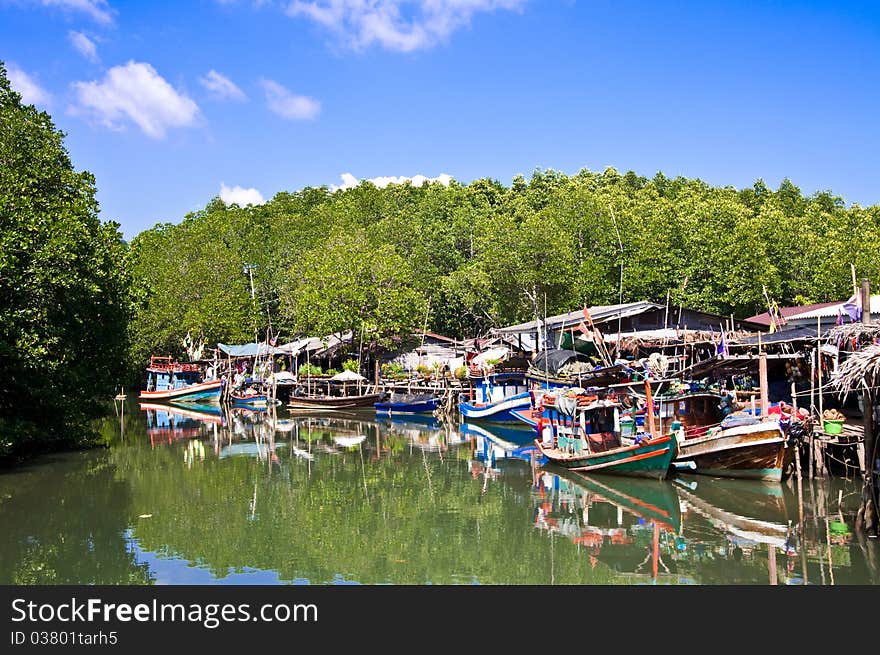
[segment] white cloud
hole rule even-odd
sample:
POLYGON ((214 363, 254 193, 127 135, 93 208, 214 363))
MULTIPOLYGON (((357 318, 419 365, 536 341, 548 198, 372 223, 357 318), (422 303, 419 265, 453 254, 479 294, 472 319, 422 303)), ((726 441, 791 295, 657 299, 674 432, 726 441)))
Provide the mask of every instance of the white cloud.
POLYGON ((446 39, 456 30, 470 24, 473 14, 498 10, 519 10, 529 0, 290 0, 285 12, 292 17, 305 17, 330 30, 347 45, 357 50, 378 44, 390 50, 405 52, 431 47, 446 39))
POLYGON ((237 204, 242 207, 249 205, 259 205, 265 202, 264 198, 258 190, 254 188, 244 188, 240 186, 236 186, 231 188, 226 186, 225 183, 221 182, 220 199, 228 205, 237 204))
POLYGON ((97 22, 101 24, 108 25, 112 23, 114 11, 110 7, 106 0, 40 0, 43 6, 59 7, 68 11, 75 11, 84 13, 97 22))
POLYGON ((107 71, 103 81, 77 82, 72 84, 77 96, 78 105, 73 108, 75 112, 84 111, 93 115, 102 124, 112 129, 122 129, 127 120, 133 122, 148 136, 159 139, 163 138, 168 128, 192 126, 199 116, 199 108, 193 100, 177 91, 148 63, 129 61, 126 65, 113 67, 107 71))
POLYGON ((212 69, 207 74, 207 75, 199 80, 201 84, 217 98, 241 101, 246 100, 246 96, 242 90, 228 78, 212 69))
POLYGON ((40 86, 34 79, 14 64, 9 64, 7 70, 7 75, 12 87, 21 95, 22 104, 35 105, 47 105, 51 99, 51 94, 40 86))
POLYGON ((411 177, 401 176, 382 176, 360 180, 350 173, 347 172, 340 175, 343 184, 331 186, 331 191, 344 190, 358 186, 363 181, 369 182, 380 188, 384 188, 391 184, 402 184, 409 182, 414 186, 421 186, 426 183, 433 183, 438 182, 447 187, 452 180, 452 176, 442 173, 436 177, 430 178, 420 174, 411 177))
POLYGON ((267 104, 270 110, 280 116, 287 119, 313 119, 317 117, 321 109, 320 102, 310 97, 293 94, 283 86, 272 80, 265 79, 260 81, 265 91, 267 104))
POLYGON ((99 61, 95 42, 82 32, 70 31, 67 36, 74 48, 82 55, 91 62, 96 63, 99 61))

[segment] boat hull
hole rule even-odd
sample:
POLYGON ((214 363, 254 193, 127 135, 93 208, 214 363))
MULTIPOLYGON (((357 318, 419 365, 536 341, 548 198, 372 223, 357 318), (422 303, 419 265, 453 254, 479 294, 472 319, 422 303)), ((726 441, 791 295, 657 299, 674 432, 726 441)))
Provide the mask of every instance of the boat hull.
POLYGON ((189 401, 210 402, 219 401, 222 387, 222 380, 212 380, 179 388, 156 391, 141 391, 139 395, 139 399, 148 401, 173 400, 178 402, 189 401))
POLYGON ((785 435, 776 423, 761 423, 756 425, 741 426, 727 429, 716 435, 681 441, 675 463, 686 472, 710 476, 778 481, 782 479, 786 449, 785 435), (692 463, 687 469, 682 467, 692 463))
POLYGON ((323 410, 346 409, 366 407, 371 407, 384 396, 380 393, 355 396, 328 396, 324 397, 292 396, 287 405, 291 410, 323 410))
POLYGON ((476 405, 465 402, 459 402, 459 410, 463 417, 470 420, 481 420, 497 422, 516 422, 520 420, 513 415, 513 410, 531 407, 530 393, 525 392, 497 402, 481 405, 476 405))
POLYGON ((660 479, 665 479, 667 475, 676 450, 676 439, 674 435, 669 434, 643 440, 635 445, 619 447, 596 453, 572 454, 544 446, 540 440, 535 440, 535 444, 543 455, 554 464, 573 471, 584 473, 603 473, 660 479))
POLYGON ((439 406, 440 398, 433 398, 425 401, 405 403, 407 402, 375 402, 374 406, 377 414, 389 415, 392 414, 432 414, 439 406))
POLYGON ((264 407, 268 405, 268 399, 266 395, 244 396, 231 395, 231 401, 233 406, 257 406, 264 407))

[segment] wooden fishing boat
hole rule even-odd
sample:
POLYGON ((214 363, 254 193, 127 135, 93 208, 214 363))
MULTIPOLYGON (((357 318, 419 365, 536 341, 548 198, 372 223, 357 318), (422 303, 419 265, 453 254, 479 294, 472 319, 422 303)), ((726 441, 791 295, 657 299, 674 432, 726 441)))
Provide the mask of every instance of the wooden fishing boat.
POLYGON ((646 434, 638 435, 631 443, 621 438, 619 405, 617 401, 592 395, 559 391, 556 395, 545 393, 542 402, 543 412, 537 427, 539 437, 535 442, 542 454, 551 462, 562 467, 579 472, 597 472, 665 479, 677 449, 676 433, 653 435, 653 428, 646 434))
POLYGON ((373 407, 375 403, 383 399, 384 393, 371 393, 358 395, 338 396, 320 396, 292 395, 286 406, 292 410, 305 411, 365 408, 373 407))
POLYGON ((416 395, 392 394, 391 398, 374 403, 374 406, 377 414, 431 414, 439 407, 441 400, 438 396, 424 394, 416 395))
POLYGON ((201 381, 201 369, 198 364, 176 362, 170 357, 152 356, 150 364, 146 370, 148 375, 147 388, 139 393, 139 399, 153 401, 178 401, 219 402, 223 381, 219 379, 201 381))
POLYGON ((782 479, 787 444, 785 435, 777 422, 770 420, 747 425, 711 428, 704 436, 683 439, 679 443, 679 452, 675 459, 675 467, 681 471, 713 476, 778 481, 782 479))
MULTIPOLYGON (((778 423, 773 421, 760 422, 749 414, 734 413, 724 416, 724 406, 729 400, 723 394, 707 390, 693 390, 680 393, 653 396, 653 404, 657 409, 653 418, 661 423, 661 429, 676 431, 678 438, 678 452, 673 461, 673 467, 678 471, 722 477, 755 479, 777 481, 782 479, 786 454, 786 438, 778 423)), ((645 421, 647 407, 646 396, 633 394, 644 406, 640 409, 633 407, 632 415, 637 425, 645 421)))

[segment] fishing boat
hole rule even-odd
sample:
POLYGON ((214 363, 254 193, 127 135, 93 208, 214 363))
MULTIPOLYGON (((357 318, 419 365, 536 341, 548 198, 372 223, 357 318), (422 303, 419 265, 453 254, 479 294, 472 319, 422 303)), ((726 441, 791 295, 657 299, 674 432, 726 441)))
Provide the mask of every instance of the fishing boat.
POLYGON ((356 395, 340 396, 329 395, 319 396, 297 395, 294 393, 286 405, 290 410, 306 411, 352 409, 373 407, 375 403, 383 399, 385 393, 372 393, 356 395))
POLYGON ((373 404, 377 414, 432 414, 440 405, 441 400, 438 396, 429 394, 399 394, 393 393, 389 398, 373 404))
POLYGON ((270 403, 268 397, 265 393, 232 392, 230 395, 230 399, 233 406, 238 406, 267 407, 270 403))
POLYGON ((614 399, 585 393, 582 389, 560 390, 554 393, 545 392, 542 401, 542 415, 537 424, 538 439, 534 440, 541 453, 551 462, 559 466, 579 472, 597 472, 665 479, 677 448, 677 438, 674 432, 660 435, 653 432, 653 421, 648 433, 639 434, 631 440, 621 438, 620 421, 620 404, 614 399))
POLYGON ((223 383, 222 379, 201 380, 201 369, 199 365, 194 363, 180 363, 175 361, 169 356, 152 356, 150 364, 146 370, 148 375, 147 388, 139 393, 140 400, 158 401, 178 401, 219 402, 223 383))
POLYGON ((506 372, 502 373, 487 373, 473 379, 469 392, 460 394, 458 407, 461 414, 465 419, 498 422, 514 422, 518 420, 510 413, 514 410, 531 407, 531 398, 522 372, 506 372))
POLYGON ((781 482, 783 474, 787 443, 785 435, 778 422, 770 420, 729 427, 719 426, 711 429, 703 436, 679 440, 679 452, 675 459, 675 468, 685 472, 723 477, 742 478, 781 482))
POLYGON ((691 389, 685 384, 682 389, 654 395, 652 404, 641 394, 630 394, 635 401, 628 413, 631 417, 630 427, 641 425, 646 421, 648 405, 654 405, 653 419, 659 422, 660 431, 669 430, 676 432, 678 439, 678 452, 673 461, 673 467, 678 471, 722 477, 781 481, 787 456, 785 434, 776 420, 762 421, 748 413, 736 411, 732 395, 704 389, 691 389))

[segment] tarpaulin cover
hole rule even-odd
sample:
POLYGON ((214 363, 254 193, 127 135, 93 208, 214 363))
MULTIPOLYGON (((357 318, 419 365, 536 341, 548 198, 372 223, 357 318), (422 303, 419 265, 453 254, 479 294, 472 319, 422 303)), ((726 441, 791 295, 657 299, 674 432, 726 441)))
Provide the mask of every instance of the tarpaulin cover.
POLYGON ((548 374, 556 375, 569 362, 576 359, 583 359, 582 354, 572 350, 547 350, 539 353, 532 362, 532 367, 537 370, 544 371, 546 370, 548 374))

